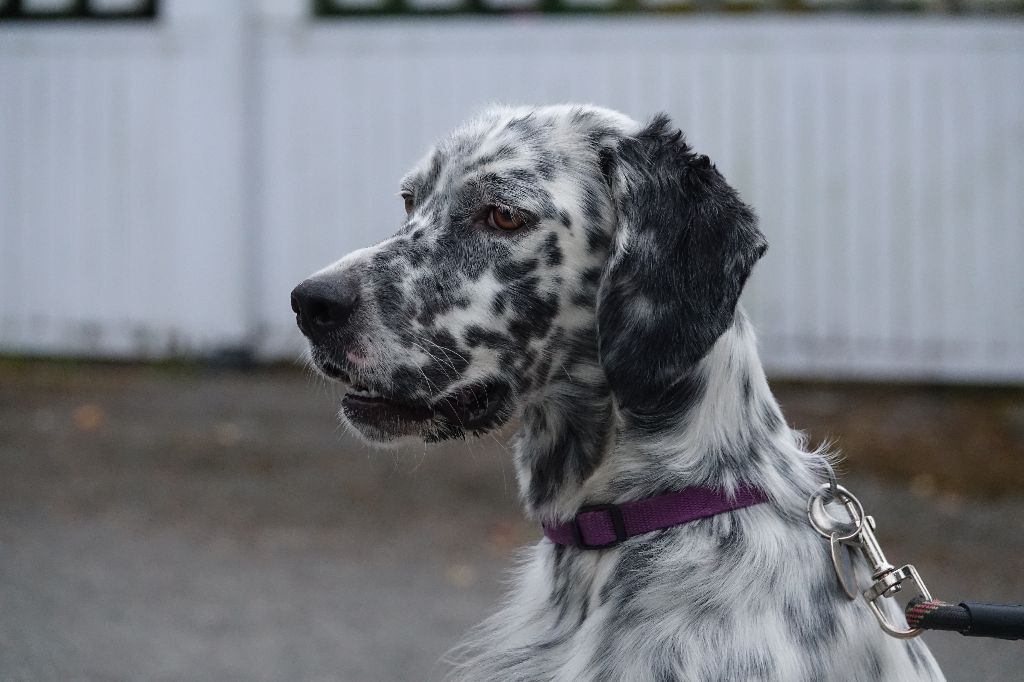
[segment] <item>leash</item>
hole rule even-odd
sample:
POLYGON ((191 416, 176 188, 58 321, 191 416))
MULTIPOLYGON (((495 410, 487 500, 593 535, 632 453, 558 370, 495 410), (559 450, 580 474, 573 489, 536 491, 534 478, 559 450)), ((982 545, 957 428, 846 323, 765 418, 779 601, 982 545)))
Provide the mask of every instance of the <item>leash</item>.
POLYGON ((808 500, 807 513, 810 524, 819 534, 828 539, 831 558, 840 587, 848 599, 855 600, 857 596, 853 567, 854 552, 858 549, 870 568, 872 583, 860 593, 875 616, 884 632, 896 638, 910 639, 928 630, 955 631, 967 636, 999 638, 1013 640, 1024 639, 1024 606, 970 601, 954 604, 934 599, 917 570, 911 563, 897 568, 887 560, 875 536, 876 523, 873 517, 866 514, 860 501, 848 490, 836 482, 835 474, 829 465, 829 480, 813 493, 808 500), (891 622, 879 607, 880 599, 893 597, 910 583, 914 584, 916 595, 909 603, 905 611, 908 628, 903 628, 891 622), (829 505, 844 509, 850 520, 839 520, 828 511, 829 505))

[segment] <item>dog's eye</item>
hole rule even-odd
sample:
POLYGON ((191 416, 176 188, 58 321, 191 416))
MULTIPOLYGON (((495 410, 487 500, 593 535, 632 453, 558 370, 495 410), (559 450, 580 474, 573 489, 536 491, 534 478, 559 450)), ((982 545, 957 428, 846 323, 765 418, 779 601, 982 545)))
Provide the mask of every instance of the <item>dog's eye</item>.
POLYGON ((487 222, 490 227, 508 231, 519 229, 526 223, 526 217, 520 214, 515 214, 505 209, 493 207, 488 211, 487 222))
POLYGON ((404 191, 401 195, 404 201, 405 210, 407 214, 411 214, 414 209, 414 198, 412 194, 404 191))

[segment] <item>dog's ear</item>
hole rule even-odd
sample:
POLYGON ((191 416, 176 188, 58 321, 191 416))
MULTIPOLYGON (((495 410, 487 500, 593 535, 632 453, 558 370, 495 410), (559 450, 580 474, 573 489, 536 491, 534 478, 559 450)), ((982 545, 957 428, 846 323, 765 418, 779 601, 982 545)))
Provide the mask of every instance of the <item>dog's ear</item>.
POLYGON ((636 136, 623 138, 601 158, 619 220, 598 293, 597 316, 599 355, 613 393, 621 409, 644 414, 664 407, 670 392, 732 323, 737 302, 749 272, 768 247, 753 214, 705 156, 694 154, 665 116, 658 116, 636 136))

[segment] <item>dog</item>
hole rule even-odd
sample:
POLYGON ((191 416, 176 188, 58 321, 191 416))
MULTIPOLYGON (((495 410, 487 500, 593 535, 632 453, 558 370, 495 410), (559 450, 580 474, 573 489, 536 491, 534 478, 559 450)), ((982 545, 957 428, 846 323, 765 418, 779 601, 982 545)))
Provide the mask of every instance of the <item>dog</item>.
POLYGON ((453 679, 478 681, 847 680, 942 680, 942 673, 922 640, 899 641, 884 634, 865 605, 842 597, 825 541, 808 524, 805 502, 826 478, 824 452, 808 452, 802 435, 788 427, 761 368, 753 330, 738 303, 745 281, 767 246, 754 215, 706 156, 696 154, 663 114, 642 125, 621 113, 587 105, 490 109, 437 144, 400 183, 406 215, 394 237, 350 254, 308 278, 292 292, 291 302, 316 370, 345 386, 339 418, 368 443, 386 446, 439 441, 489 433, 513 419, 520 425, 512 447, 523 506, 528 517, 550 528, 572 521, 585 505, 627 503, 700 486, 718 489, 730 500, 746 485, 761 492, 759 503, 628 538, 599 550, 544 538, 526 552, 507 603, 451 654, 453 679))

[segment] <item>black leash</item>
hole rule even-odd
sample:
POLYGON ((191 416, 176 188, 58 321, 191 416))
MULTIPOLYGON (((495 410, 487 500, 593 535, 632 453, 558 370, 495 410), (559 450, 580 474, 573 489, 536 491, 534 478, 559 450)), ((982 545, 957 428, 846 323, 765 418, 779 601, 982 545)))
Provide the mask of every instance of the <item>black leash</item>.
POLYGON ((909 627, 930 630, 956 631, 966 636, 997 638, 1011 640, 1024 640, 1024 606, 970 601, 953 604, 934 599, 919 598, 912 599, 906 608, 906 616, 909 627))
POLYGON ((967 636, 1020 640, 1024 638, 1024 606, 970 601, 953 604, 932 598, 918 571, 910 563, 897 568, 887 560, 874 534, 875 519, 866 514, 860 502, 849 490, 838 485, 829 465, 829 481, 810 495, 807 510, 809 522, 819 534, 828 539, 832 561, 840 587, 850 600, 855 600, 859 592, 885 632, 893 637, 907 639, 918 636, 925 630, 955 631, 967 636), (910 584, 914 584, 916 597, 910 601, 905 612, 908 628, 893 622, 879 606, 882 598, 892 598, 910 584), (872 582, 866 589, 858 590, 852 564, 857 553, 857 549, 870 568, 872 582), (830 513, 829 506, 845 510, 850 520, 838 519, 830 513))

